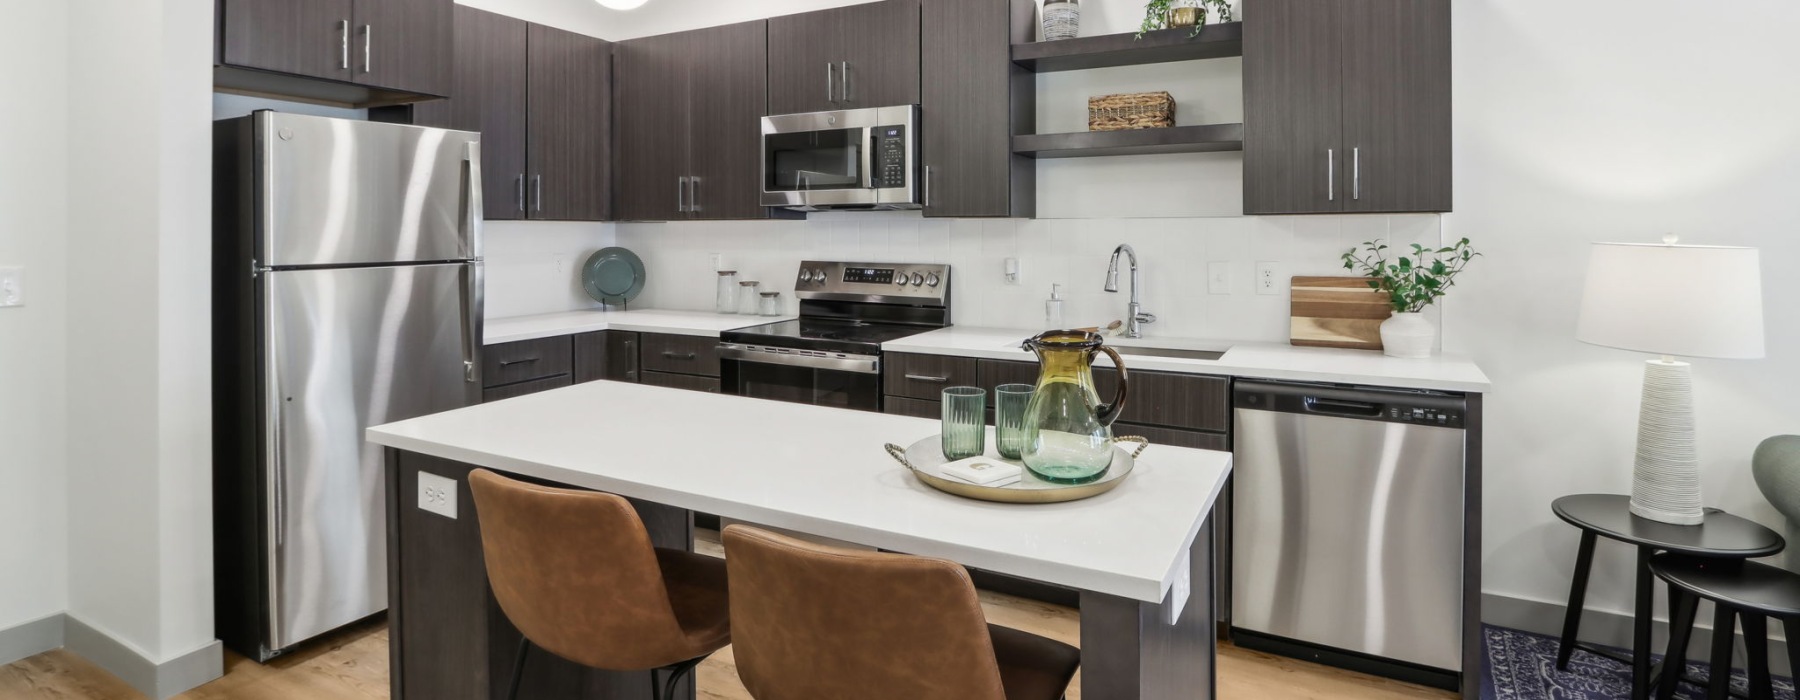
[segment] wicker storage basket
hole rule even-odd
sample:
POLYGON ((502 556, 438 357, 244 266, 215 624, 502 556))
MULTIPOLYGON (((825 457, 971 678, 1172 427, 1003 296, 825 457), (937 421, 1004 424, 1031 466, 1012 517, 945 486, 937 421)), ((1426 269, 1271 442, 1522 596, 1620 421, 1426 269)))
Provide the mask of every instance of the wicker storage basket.
POLYGON ((1175 119, 1175 102, 1168 92, 1147 93, 1106 95, 1090 98, 1088 102, 1089 117, 1088 122, 1090 131, 1105 131, 1173 127, 1175 119))

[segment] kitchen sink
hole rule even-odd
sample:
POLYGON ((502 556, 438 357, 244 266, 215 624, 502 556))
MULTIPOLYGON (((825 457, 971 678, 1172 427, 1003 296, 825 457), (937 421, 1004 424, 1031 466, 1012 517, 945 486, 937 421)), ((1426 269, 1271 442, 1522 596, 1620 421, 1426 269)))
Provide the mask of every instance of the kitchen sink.
POLYGON ((1120 346, 1116 345, 1112 348, 1123 355, 1132 355, 1209 361, 1216 361, 1223 357, 1226 351, 1218 350, 1175 349, 1132 346, 1120 346))

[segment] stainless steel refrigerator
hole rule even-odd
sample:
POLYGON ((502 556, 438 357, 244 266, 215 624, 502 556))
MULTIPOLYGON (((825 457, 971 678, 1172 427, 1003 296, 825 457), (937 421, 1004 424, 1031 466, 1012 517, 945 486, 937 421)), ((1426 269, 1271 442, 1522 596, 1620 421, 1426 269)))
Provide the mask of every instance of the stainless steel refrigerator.
POLYGON ((478 400, 483 305, 479 134, 263 111, 215 123, 214 270, 215 569, 218 635, 228 648, 264 661, 326 632, 387 609, 385 484, 382 451, 364 442, 365 427, 470 405, 478 400))

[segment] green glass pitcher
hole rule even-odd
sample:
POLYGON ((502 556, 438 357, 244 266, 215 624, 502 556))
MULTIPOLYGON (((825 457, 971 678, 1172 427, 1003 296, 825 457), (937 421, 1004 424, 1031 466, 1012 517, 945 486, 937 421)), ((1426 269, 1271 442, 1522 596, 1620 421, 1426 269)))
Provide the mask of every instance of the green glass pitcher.
POLYGON ((1078 330, 1062 330, 1043 333, 1023 343, 1039 357, 1041 372, 1025 415, 1025 444, 1022 455, 1025 466, 1038 478, 1055 483, 1078 484, 1099 480, 1109 468, 1114 455, 1111 427, 1125 404, 1128 392, 1128 374, 1118 352, 1106 346, 1098 333, 1078 330), (1092 373, 1092 360, 1101 351, 1110 356, 1118 371, 1118 387, 1111 403, 1100 405, 1092 373))

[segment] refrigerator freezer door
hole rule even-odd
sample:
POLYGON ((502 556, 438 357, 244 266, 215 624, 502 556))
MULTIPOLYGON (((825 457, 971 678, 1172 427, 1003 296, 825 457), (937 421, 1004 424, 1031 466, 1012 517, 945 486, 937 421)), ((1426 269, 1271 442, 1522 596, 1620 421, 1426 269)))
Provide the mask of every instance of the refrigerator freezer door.
POLYGON ((366 427, 466 406, 478 395, 479 378, 469 371, 468 338, 480 332, 479 263, 273 271, 263 275, 267 318, 267 409, 272 431, 268 463, 272 520, 269 545, 272 571, 270 649, 282 649, 386 608, 386 530, 382 450, 364 441, 366 427))
POLYGON ((465 132, 261 111, 256 115, 262 209, 262 240, 258 241, 260 264, 269 267, 310 266, 463 260, 480 257, 478 228, 480 224, 479 134, 465 132))

